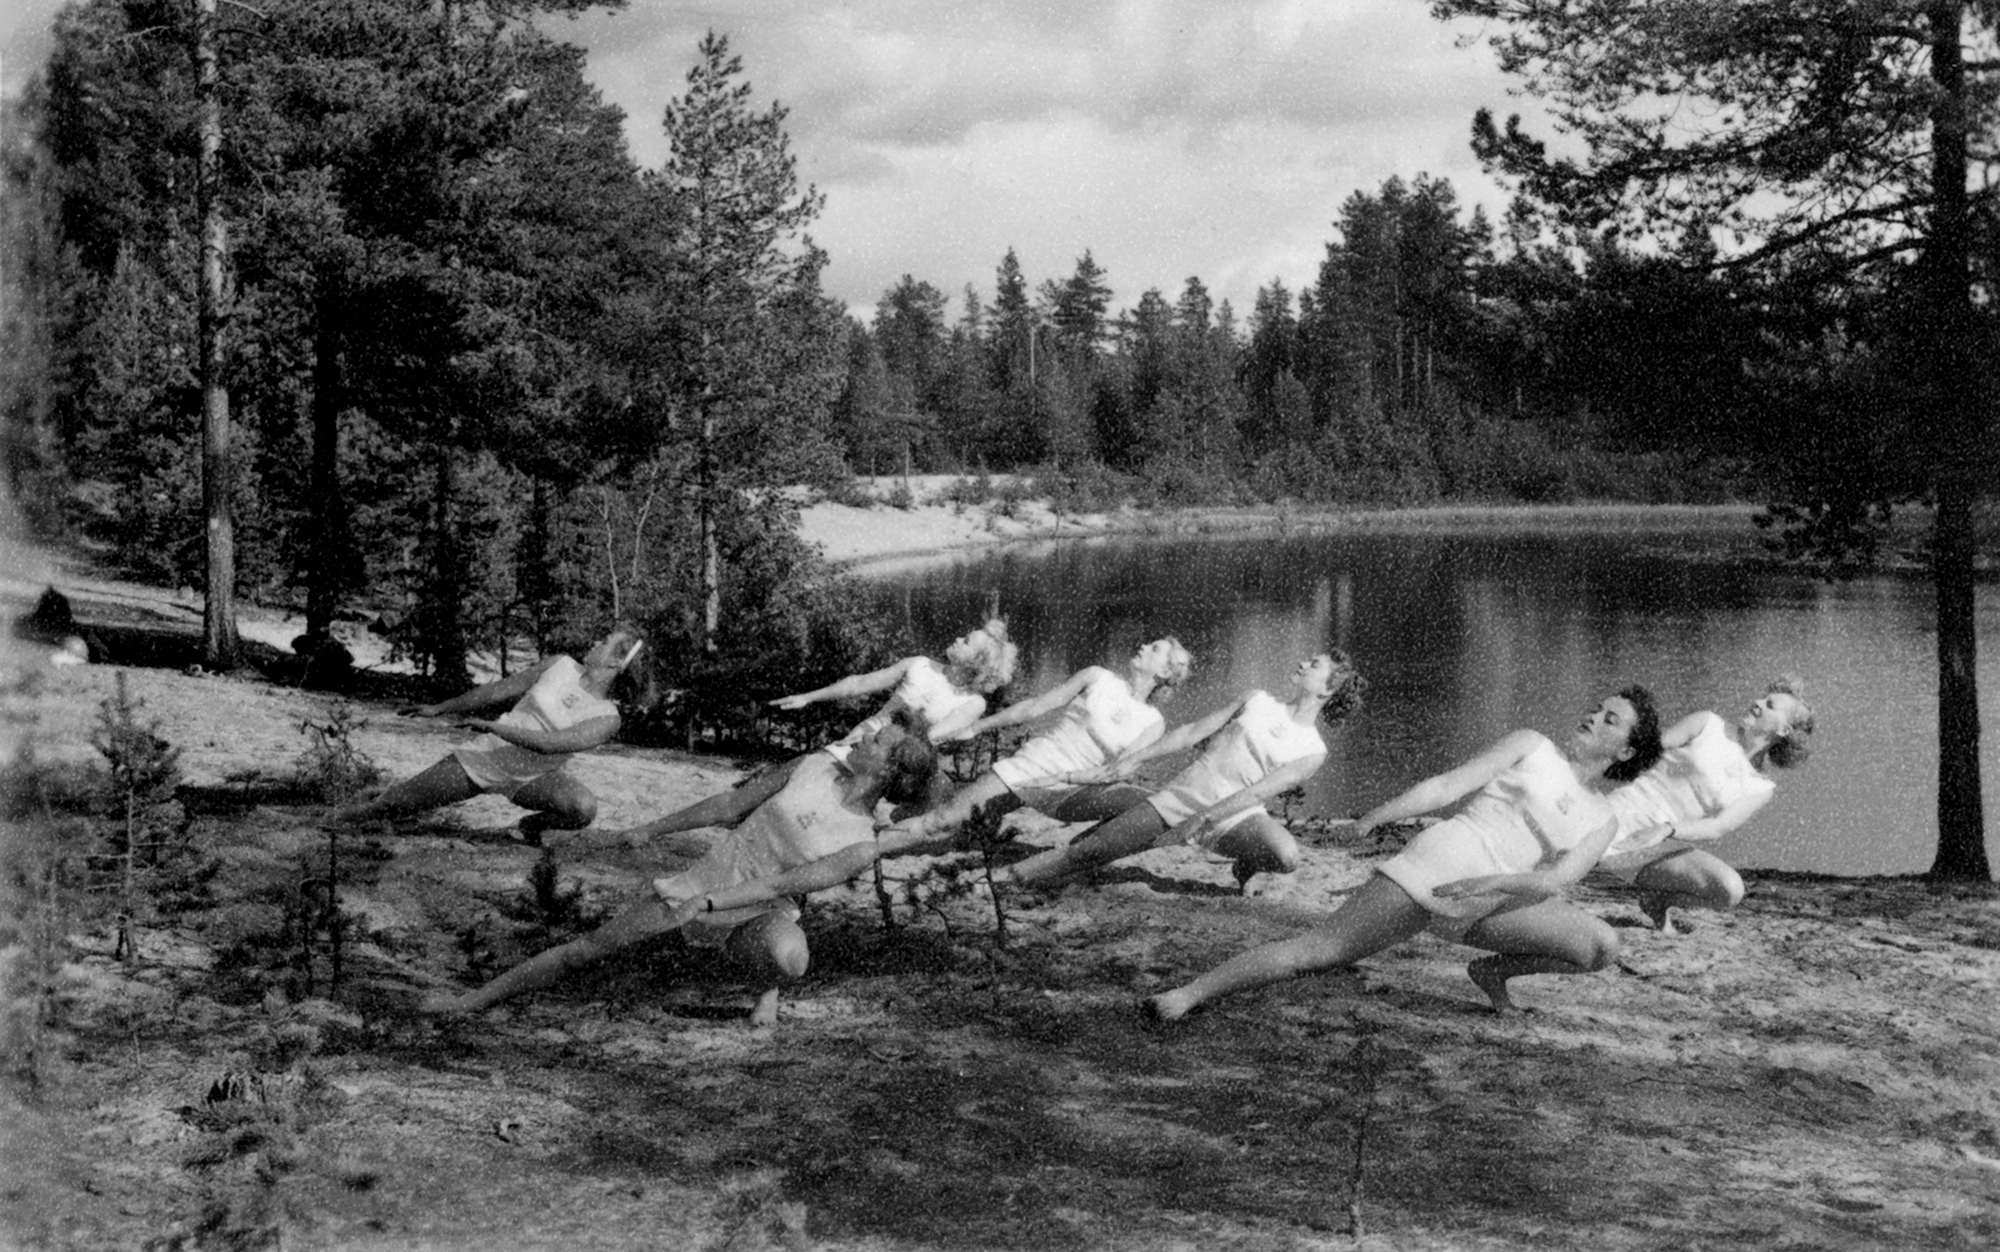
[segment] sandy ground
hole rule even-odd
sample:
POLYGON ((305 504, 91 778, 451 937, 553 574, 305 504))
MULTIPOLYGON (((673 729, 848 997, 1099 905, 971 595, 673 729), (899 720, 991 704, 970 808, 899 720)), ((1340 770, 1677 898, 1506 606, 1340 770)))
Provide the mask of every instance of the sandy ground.
MULTIPOLYGON (((1241 998, 1171 1029, 1142 1022, 1137 999, 1254 943, 1307 927, 1368 873, 1368 854, 1321 843, 1300 873, 1234 897, 1225 867, 1183 850, 1150 852, 1095 887, 1012 901, 1005 948, 983 903, 928 891, 886 928, 868 889, 831 893, 809 913, 817 964, 769 1033, 743 1025, 750 989, 671 942, 470 1023, 435 1026, 408 1011, 423 989, 467 982, 571 933, 578 922, 537 916, 530 876, 539 855, 494 832, 514 815, 495 799, 347 846, 341 904, 351 923, 338 984, 324 942, 302 962, 285 914, 324 837, 258 801, 298 753, 313 696, 240 680, 132 670, 127 682, 183 753, 198 849, 220 866, 210 902, 145 930, 137 967, 114 962, 104 928, 82 929, 59 985, 67 1031, 38 1098, 9 1112, 7 1217, 18 1247, 703 1248, 1990 1248, 2000 1236, 2000 922, 1991 891, 1936 891, 1914 882, 1755 876, 1747 904, 1675 941, 1646 932, 1616 887, 1588 886, 1580 897, 1628 938, 1618 970, 1524 986, 1525 1018, 1494 1019, 1460 972, 1466 952, 1423 938, 1346 975, 1241 998), (218 1077, 258 1074, 258 1095, 207 1101, 218 1077)), ((578 766, 616 828, 735 778, 727 762, 621 748, 578 766)), ((9 728, 32 730, 44 758, 85 758, 88 724, 116 673, 77 667, 8 702, 9 728)), ((557 892, 598 916, 676 855, 654 848, 561 856, 557 892)), ((452 743, 451 731, 375 710, 355 738, 392 776, 421 769, 452 743)), ((1027 822, 1020 850, 1065 834, 1027 822)), ((894 862, 892 891, 926 866, 894 862)))
MULTIPOLYGON (((1382 854, 1314 833, 1303 870, 1235 896, 1226 866, 1186 850, 1159 850, 1057 896, 1006 897, 1006 943, 986 902, 947 894, 927 861, 889 865, 890 919, 868 885, 825 894, 808 909, 815 965, 771 1032, 744 1025, 752 990, 674 939, 469 1022, 438 1025, 410 1012, 425 989, 468 984, 587 926, 700 844, 552 854, 553 890, 533 887, 543 854, 507 839, 510 806, 484 798, 427 822, 342 840, 338 898, 347 925, 337 979, 327 936, 301 922, 328 840, 285 807, 303 719, 325 713, 320 697, 267 683, 159 670, 122 671, 143 712, 181 750, 193 853, 216 867, 206 899, 142 929, 138 963, 114 961, 107 925, 80 919, 55 989, 61 1012, 33 1094, 7 1087, 3 1242, 44 1248, 1399 1249, 1989 1248, 2000 1244, 2000 909, 1992 888, 1936 889, 1915 881, 1752 874, 1749 900, 1675 940, 1646 931, 1621 887, 1592 879, 1577 898, 1620 928, 1626 950, 1614 971, 1521 984, 1525 1017, 1494 1018, 1461 972, 1469 952, 1423 937, 1346 974, 1231 1000, 1172 1028, 1143 1020, 1139 1000, 1257 942, 1296 933, 1333 908, 1382 854)), ((19 649, 0 661, 0 749, 32 740, 41 761, 90 760, 89 729, 121 671, 92 666, 55 670, 19 649)), ((738 779, 735 762, 620 746, 577 763, 609 830, 632 824, 738 779)), ((394 778, 429 765, 457 740, 450 728, 367 707, 353 741, 394 778)), ((813 514, 830 555, 859 560, 878 540, 838 529, 813 514)), ((1005 857, 1073 834, 1030 817, 1005 857)))

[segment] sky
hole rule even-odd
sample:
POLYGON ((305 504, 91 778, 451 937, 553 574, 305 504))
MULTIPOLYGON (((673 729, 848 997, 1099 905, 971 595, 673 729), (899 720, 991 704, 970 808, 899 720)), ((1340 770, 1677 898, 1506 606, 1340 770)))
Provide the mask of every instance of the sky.
MULTIPOLYGON (((587 48, 589 78, 626 113, 629 144, 641 165, 658 166, 667 156, 660 123, 665 104, 680 93, 704 31, 726 34, 759 106, 783 103, 801 178, 827 198, 810 234, 830 255, 826 289, 863 318, 904 273, 943 290, 956 317, 967 283, 990 301, 996 267, 1011 246, 1032 285, 1069 276, 1086 249, 1107 275, 1115 308, 1130 307, 1150 287, 1173 299, 1192 275, 1246 317, 1257 290, 1277 278, 1294 292, 1312 282, 1341 204, 1351 193, 1422 173, 1449 179, 1467 208, 1481 202, 1497 217, 1505 195, 1481 174, 1468 146, 1474 109, 1521 110, 1475 28, 1437 23, 1423 0, 927 0, 631 0, 625 11, 546 21, 548 33, 587 48)), ((0 79, 14 92, 44 57, 57 0, 9 0, 0 7, 0 79)))

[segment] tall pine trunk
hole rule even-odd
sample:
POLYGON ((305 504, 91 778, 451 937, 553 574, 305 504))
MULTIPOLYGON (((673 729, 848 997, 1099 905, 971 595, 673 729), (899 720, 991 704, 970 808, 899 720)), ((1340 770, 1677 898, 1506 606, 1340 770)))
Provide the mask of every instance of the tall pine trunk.
POLYGON ((1931 114, 1933 141, 1932 180, 1933 210, 1929 246, 1919 268, 1930 332, 1937 337, 1929 363, 1939 408, 1933 558, 1936 591, 1939 729, 1938 851, 1928 876, 1942 880, 1983 880, 1991 877, 1984 836, 1977 691, 1973 503, 1979 484, 1970 478, 1986 433, 1970 383, 1976 372, 1972 351, 1971 227, 1966 190, 1968 163, 1965 70, 1961 45, 1964 5, 1960 0, 1940 0, 1930 6, 1933 80, 1938 88, 1931 114))
POLYGON ((330 289, 333 280, 323 276, 315 304, 316 331, 311 414, 310 519, 306 633, 317 638, 329 638, 343 588, 346 516, 338 464, 339 414, 342 402, 335 292, 330 289))
POLYGON ((219 202, 219 168, 221 128, 219 68, 215 27, 217 0, 195 0, 194 43, 199 138, 197 172, 198 213, 201 220, 200 271, 197 336, 202 407, 203 493, 206 528, 203 664, 215 670, 235 669, 241 656, 234 604, 234 555, 230 408, 222 356, 226 293, 224 279, 227 233, 219 202))

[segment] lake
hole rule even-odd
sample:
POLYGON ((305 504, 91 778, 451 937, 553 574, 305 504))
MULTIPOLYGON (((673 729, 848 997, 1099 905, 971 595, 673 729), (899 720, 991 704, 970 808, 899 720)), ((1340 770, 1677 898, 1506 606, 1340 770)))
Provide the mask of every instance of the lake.
MULTIPOLYGON (((1513 727, 1531 726, 1559 740, 1604 693, 1636 680, 1653 689, 1666 720, 1706 707, 1732 721, 1781 672, 1804 676, 1818 721, 1811 761, 1779 777, 1773 803, 1715 850, 1736 865, 1857 875, 1925 871, 1935 851, 1936 689, 1932 588, 1921 578, 1885 574, 1838 584, 1760 566, 1747 516, 1676 511, 1503 523, 1381 522, 1329 535, 1079 540, 871 573, 862 584, 934 656, 996 597, 1023 652, 1013 696, 1032 695, 1092 662, 1119 668, 1139 641, 1175 634, 1196 654, 1195 676, 1161 706, 1173 725, 1259 686, 1283 696, 1293 664, 1330 644, 1349 651, 1372 683, 1365 712, 1329 735, 1330 760, 1308 787, 1308 811, 1347 817, 1476 752, 1513 727)), ((1984 759, 2000 739, 2000 588, 1982 586, 1978 606, 1984 759)), ((1989 853, 2000 847, 2000 778, 1985 777, 1989 853)))

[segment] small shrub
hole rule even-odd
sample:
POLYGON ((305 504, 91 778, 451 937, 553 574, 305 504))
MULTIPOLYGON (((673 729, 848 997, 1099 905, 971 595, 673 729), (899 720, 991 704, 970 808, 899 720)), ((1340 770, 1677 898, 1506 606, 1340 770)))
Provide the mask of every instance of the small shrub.
POLYGON ((173 894, 180 887, 189 818, 175 797, 180 780, 179 751, 160 735, 158 722, 141 726, 137 713, 143 702, 130 697, 125 674, 117 675, 116 695, 101 702, 99 722, 90 742, 107 761, 108 771, 102 795, 106 814, 91 864, 100 888, 113 890, 119 903, 117 953, 128 962, 136 957, 136 928, 158 914, 152 896, 173 894))
POLYGON ((308 748, 295 760, 295 784, 297 791, 310 800, 330 804, 345 802, 381 779, 382 770, 368 755, 353 744, 352 734, 366 725, 344 701, 334 701, 319 720, 308 716, 299 724, 299 732, 309 738, 308 748))
POLYGON ((915 507, 916 502, 913 494, 907 483, 898 483, 884 498, 884 502, 899 510, 908 511, 915 507))

